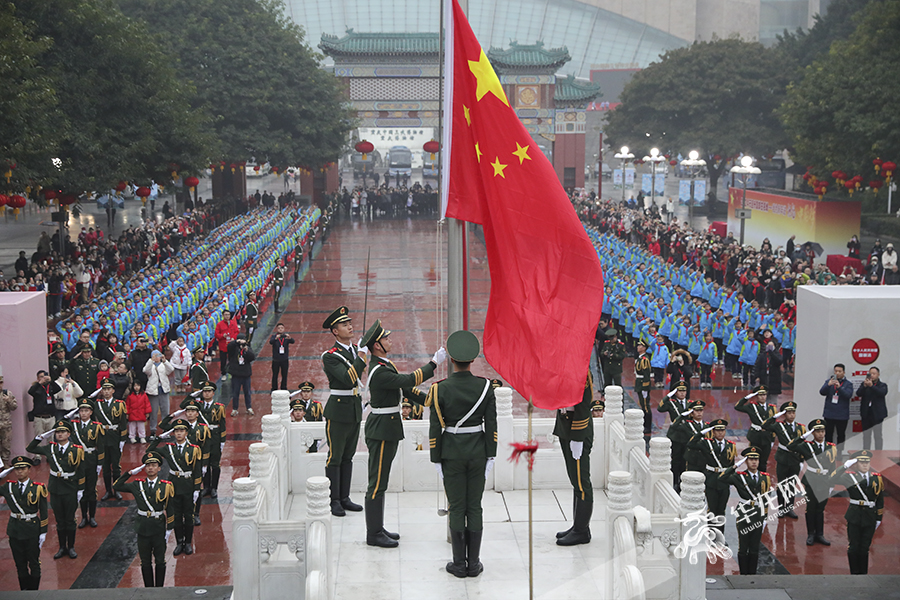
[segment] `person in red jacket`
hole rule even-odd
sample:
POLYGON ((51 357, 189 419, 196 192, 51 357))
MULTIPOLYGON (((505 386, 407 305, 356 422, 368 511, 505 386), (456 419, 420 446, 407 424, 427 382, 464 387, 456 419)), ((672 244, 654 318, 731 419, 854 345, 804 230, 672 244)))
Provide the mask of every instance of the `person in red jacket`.
POLYGON ((151 407, 148 396, 143 389, 142 385, 139 381, 135 381, 131 392, 127 398, 126 403, 128 418, 128 435, 130 443, 146 443, 146 423, 151 411, 151 407))
POLYGON ((232 313, 228 310, 223 311, 223 319, 216 325, 215 336, 219 346, 219 353, 221 370, 221 379, 225 378, 227 372, 228 352, 228 344, 236 339, 239 332, 239 328, 237 322, 232 319, 232 313))

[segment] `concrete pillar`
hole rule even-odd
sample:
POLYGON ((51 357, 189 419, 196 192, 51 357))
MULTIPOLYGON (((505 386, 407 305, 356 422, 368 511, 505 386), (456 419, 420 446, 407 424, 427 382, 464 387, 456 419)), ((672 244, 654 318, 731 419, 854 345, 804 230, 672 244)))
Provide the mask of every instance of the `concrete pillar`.
MULTIPOLYGON (((686 600, 704 600, 705 594, 706 558, 705 554, 697 557, 696 564, 691 564, 690 557, 690 551, 680 561, 680 591, 679 598, 686 600)), ((706 513, 705 476, 702 472, 686 471, 681 475, 681 518, 686 518, 689 514, 699 512, 706 513)), ((681 524, 681 541, 692 526, 681 524)))
MULTIPOLYGON (((514 441, 513 430, 512 397, 513 391, 508 387, 502 387, 495 390, 498 436, 498 448, 508 448, 508 445, 514 441)), ((502 459, 496 461, 492 472, 494 491, 509 491, 513 489, 515 463, 502 459)), ((490 484, 489 480, 486 487, 490 484)))

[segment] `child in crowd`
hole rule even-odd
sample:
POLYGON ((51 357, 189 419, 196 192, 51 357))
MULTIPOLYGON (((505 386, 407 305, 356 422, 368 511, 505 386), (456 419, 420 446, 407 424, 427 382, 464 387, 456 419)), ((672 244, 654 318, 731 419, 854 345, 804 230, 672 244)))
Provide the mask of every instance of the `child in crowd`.
POLYGON ((151 411, 151 407, 148 397, 139 381, 135 381, 131 392, 126 400, 129 421, 128 426, 128 435, 130 443, 146 443, 146 423, 151 411))
POLYGON ((106 360, 101 360, 99 363, 99 368, 97 376, 96 385, 97 389, 99 389, 103 380, 109 377, 111 372, 109 362, 106 360))

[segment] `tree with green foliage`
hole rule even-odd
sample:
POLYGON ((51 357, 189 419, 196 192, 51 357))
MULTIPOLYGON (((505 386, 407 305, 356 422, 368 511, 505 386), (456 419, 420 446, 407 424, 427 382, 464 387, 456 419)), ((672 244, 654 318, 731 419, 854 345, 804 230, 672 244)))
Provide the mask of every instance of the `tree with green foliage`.
POLYGON ((353 123, 337 79, 319 66, 320 57, 304 43, 302 30, 285 17, 282 3, 275 0, 120 0, 120 5, 127 15, 146 23, 147 29, 156 33, 161 45, 177 59, 176 66, 181 78, 192 83, 197 92, 191 99, 194 106, 207 108, 214 117, 213 127, 221 143, 221 159, 228 161, 246 160, 252 156, 281 166, 296 165, 318 167, 340 158, 353 123))
POLYGON ((786 85, 791 71, 777 53, 755 42, 746 42, 736 38, 701 42, 667 52, 660 59, 634 75, 620 95, 621 105, 610 113, 605 133, 611 146, 629 145, 637 154, 655 146, 665 153, 687 155, 689 150, 696 149, 707 160, 711 193, 716 194, 718 179, 725 171, 729 160, 742 153, 760 156, 785 147, 785 135, 775 112, 784 98, 786 85))
POLYGON ((799 163, 814 166, 814 170, 820 177, 840 169, 850 176, 861 175, 867 183, 874 175, 873 159, 880 158, 900 163, 900 81, 896 74, 900 60, 900 0, 871 1, 861 13, 856 29, 846 41, 834 41, 827 53, 805 69, 802 81, 790 87, 780 115, 793 142, 793 151, 799 163))
POLYGON ((799 73, 801 78, 803 69, 817 59, 827 54, 834 41, 847 39, 856 29, 860 12, 874 0, 833 0, 828 6, 825 15, 817 14, 814 18, 815 24, 808 30, 798 29, 778 37, 777 49, 785 54, 788 59, 796 63, 800 69, 799 73))

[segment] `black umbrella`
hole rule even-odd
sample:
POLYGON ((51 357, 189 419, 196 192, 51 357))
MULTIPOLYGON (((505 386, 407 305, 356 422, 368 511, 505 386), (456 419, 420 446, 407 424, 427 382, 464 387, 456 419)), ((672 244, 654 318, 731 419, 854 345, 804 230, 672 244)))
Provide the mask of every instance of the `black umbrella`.
POLYGON ((803 246, 808 246, 815 252, 816 256, 820 256, 823 254, 824 250, 822 246, 818 242, 808 241, 803 246))

